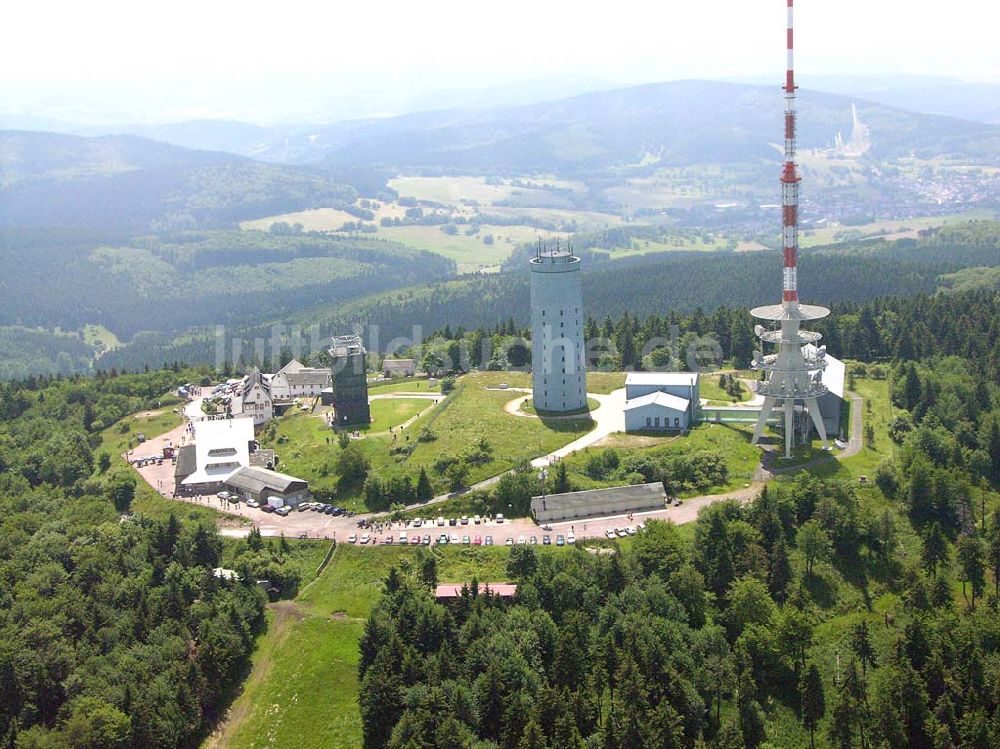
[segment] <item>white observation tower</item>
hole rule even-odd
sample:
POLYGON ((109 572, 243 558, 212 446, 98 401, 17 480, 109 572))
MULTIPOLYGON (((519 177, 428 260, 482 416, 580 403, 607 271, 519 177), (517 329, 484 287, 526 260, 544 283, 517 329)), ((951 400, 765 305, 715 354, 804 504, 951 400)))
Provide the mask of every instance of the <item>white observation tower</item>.
POLYGON ((753 438, 753 445, 758 443, 772 411, 779 410, 783 415, 785 458, 791 457, 797 422, 801 424, 802 437, 806 440, 811 430, 805 417, 796 418, 797 403, 808 413, 825 447, 828 441, 817 399, 828 391, 822 383, 822 371, 826 366, 825 347, 814 347, 821 337, 818 333, 800 330, 802 321, 818 320, 830 314, 828 308, 799 304, 797 283, 798 237, 798 188, 800 180, 796 165, 796 119, 793 53, 793 0, 787 0, 788 12, 787 35, 787 68, 785 85, 785 161, 782 174, 783 256, 783 295, 782 304, 755 308, 751 312, 754 318, 781 325, 776 329, 756 325, 755 332, 763 344, 778 345, 777 353, 765 356, 759 350, 754 353, 753 369, 765 372, 766 378, 757 391, 765 397, 753 438), (802 348, 813 343, 807 357, 802 348))
POLYGON ((557 241, 555 249, 546 248, 539 242, 535 256, 529 260, 532 340, 533 405, 538 412, 564 413, 584 410, 587 404, 585 355, 584 351, 582 293, 580 277, 580 258, 575 256, 569 248, 563 251, 557 241))

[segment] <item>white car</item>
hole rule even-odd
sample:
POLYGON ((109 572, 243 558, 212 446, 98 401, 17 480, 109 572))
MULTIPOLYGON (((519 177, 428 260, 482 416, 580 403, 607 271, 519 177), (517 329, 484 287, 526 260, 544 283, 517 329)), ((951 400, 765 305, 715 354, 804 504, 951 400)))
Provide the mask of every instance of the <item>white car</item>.
POLYGON ((459 539, 458 535, 453 533, 450 537, 450 543, 453 544, 457 544, 459 543, 459 539))
POLYGON ((367 534, 362 535, 360 539, 360 543, 364 545, 364 544, 368 544, 371 538, 369 534, 365 533, 367 534))
POLYGON ((348 542, 352 544, 356 543, 358 538, 357 534, 351 533, 348 538, 348 542))
POLYGON ((627 536, 627 531, 623 528, 617 528, 616 527, 615 532, 619 537, 623 538, 627 536))
POLYGON ((614 539, 616 536, 614 529, 609 528, 605 530, 605 534, 608 539, 614 539))
POLYGON ((440 526, 444 526, 446 523, 445 519, 442 515, 437 518, 437 525, 440 526))
POLYGON ((626 533, 630 536, 635 536, 637 531, 635 527, 629 526, 631 527, 626 528, 626 533))
POLYGON ((501 513, 497 513, 494 519, 496 523, 501 524, 504 522, 504 515, 501 513))
POLYGON ((575 543, 576 539, 574 533, 570 532, 572 533, 567 534, 566 539, 567 543, 571 545, 575 543))
POLYGON ((253 499, 249 499, 248 501, 247 499, 246 505, 251 508, 257 508, 259 507, 259 503, 258 501, 253 499))
POLYGON ((477 525, 481 524, 481 516, 477 514, 477 515, 474 516, 473 521, 475 525, 477 525))
POLYGON ((519 545, 523 545, 527 543, 527 540, 525 535, 520 535, 518 538, 517 542, 519 545))

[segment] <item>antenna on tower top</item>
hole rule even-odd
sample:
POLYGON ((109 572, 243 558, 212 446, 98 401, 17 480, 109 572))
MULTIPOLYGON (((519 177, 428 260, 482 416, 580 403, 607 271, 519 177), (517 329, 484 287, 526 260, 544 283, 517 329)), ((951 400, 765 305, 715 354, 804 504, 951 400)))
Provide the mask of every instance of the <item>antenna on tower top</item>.
POLYGON ((782 236, 783 256, 783 305, 787 307, 798 307, 797 274, 798 244, 798 184, 800 180, 796 166, 796 116, 794 66, 793 0, 787 0, 787 61, 786 80, 783 88, 785 92, 785 160, 781 180, 782 184, 783 228, 782 236))

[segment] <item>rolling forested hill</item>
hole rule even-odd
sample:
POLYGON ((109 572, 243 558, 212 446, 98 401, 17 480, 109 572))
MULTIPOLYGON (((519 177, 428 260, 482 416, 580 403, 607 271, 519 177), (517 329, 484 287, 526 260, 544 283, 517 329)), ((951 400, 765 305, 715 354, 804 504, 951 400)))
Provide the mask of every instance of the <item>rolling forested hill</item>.
MULTIPOLYGON (((226 151, 270 162, 306 164, 326 160, 331 164, 455 170, 592 171, 641 162, 675 165, 734 163, 777 158, 768 146, 781 132, 780 86, 698 81, 673 81, 594 92, 517 106, 482 106, 452 107, 388 117, 314 125, 296 124, 261 127, 239 122, 188 122, 121 129, 189 147, 226 151)), ((857 103, 861 119, 872 128, 872 158, 956 156, 993 164, 1000 160, 1000 138, 997 126, 945 116, 914 113, 927 110, 915 95, 884 98, 821 93, 828 81, 821 79, 814 85, 807 80, 800 96, 800 137, 806 148, 831 146, 837 132, 851 133, 851 103, 857 103)), ((945 106, 932 111, 953 111, 945 106)))
POLYGON ((261 163, 226 153, 191 150, 132 136, 112 136, 89 138, 49 133, 0 131, 0 227, 70 227, 105 233, 234 226, 239 220, 323 205, 351 204, 357 196, 353 189, 326 176, 300 168, 261 163))
MULTIPOLYGON (((585 313, 600 318, 617 317, 626 312, 641 319, 652 314, 690 313, 699 308, 707 312, 721 306, 746 308, 774 302, 780 288, 780 256, 776 253, 692 253, 670 252, 628 260, 585 265, 582 278, 585 313)), ((802 291, 805 301, 829 305, 844 302, 859 303, 882 297, 932 294, 943 286, 942 277, 965 268, 1000 267, 1000 223, 976 222, 931 232, 917 240, 865 242, 814 249, 804 254, 800 265, 802 291)), ((282 320, 305 328, 316 323, 326 335, 363 325, 368 336, 375 329, 382 343, 396 336, 413 336, 416 324, 424 336, 446 327, 492 327, 511 318, 520 329, 528 325, 529 295, 527 271, 516 270, 498 274, 475 275, 383 293, 341 304, 316 306, 287 316, 282 320)), ((216 349, 208 333, 176 339, 168 335, 150 336, 106 355, 101 366, 134 369, 165 361, 212 362, 216 349)), ((238 329, 243 338, 268 337, 270 327, 262 325, 238 329)))
MULTIPOLYGON (((513 170, 525 172, 554 170, 558 173, 597 171, 623 165, 678 166, 706 163, 725 164, 778 158, 771 146, 781 132, 781 88, 698 81, 679 81, 597 92, 556 101, 505 109, 427 113, 376 121, 337 124, 314 133, 314 147, 330 149, 326 159, 332 164, 383 164, 451 170, 513 170)), ((872 159, 886 159, 904 156, 972 158, 982 163, 1000 162, 1000 127, 939 116, 916 114, 869 102, 858 102, 859 115, 871 127, 872 159)), ((831 146, 837 132, 851 133, 851 98, 805 90, 800 97, 800 141, 805 148, 831 146)))

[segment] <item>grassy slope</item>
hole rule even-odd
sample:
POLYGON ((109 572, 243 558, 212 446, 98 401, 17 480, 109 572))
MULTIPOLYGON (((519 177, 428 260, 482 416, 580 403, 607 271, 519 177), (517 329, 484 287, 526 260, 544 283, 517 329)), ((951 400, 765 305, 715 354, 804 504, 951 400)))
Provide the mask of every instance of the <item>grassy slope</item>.
MULTIPOLYGON (((648 455, 656 457, 702 451, 718 452, 725 457, 729 471, 728 483, 703 491, 679 493, 681 497, 728 492, 740 488, 751 481, 760 457, 760 450, 750 445, 751 428, 722 424, 704 424, 693 429, 687 436, 673 437, 617 436, 609 441, 610 445, 616 447, 623 459, 626 455, 648 455)), ((596 480, 584 474, 584 468, 590 456, 601 451, 604 447, 595 447, 579 451, 563 460, 567 466, 572 483, 576 488, 585 489, 619 485, 620 479, 596 480)))
MULTIPOLYGON (((519 461, 543 455, 564 445, 590 430, 592 423, 588 417, 555 420, 531 419, 506 414, 503 405, 522 394, 517 391, 485 390, 504 382, 513 387, 530 386, 530 374, 517 372, 483 372, 462 376, 453 393, 426 412, 396 438, 396 446, 410 444, 425 426, 437 434, 437 439, 417 445, 408 459, 390 454, 394 438, 385 431, 430 406, 426 400, 412 399, 372 401, 372 413, 376 420, 368 435, 358 443, 370 460, 374 473, 387 476, 399 470, 408 471, 415 476, 421 467, 426 467, 437 494, 448 490, 446 478, 430 469, 437 458, 462 454, 485 435, 493 447, 493 460, 472 467, 467 482, 473 483, 509 469, 519 461)), ((275 440, 263 439, 264 446, 278 450, 281 469, 308 480, 315 491, 334 491, 337 487, 336 465, 340 450, 334 434, 319 417, 301 412, 291 412, 275 421, 275 440)), ((620 387, 624 379, 623 373, 597 373, 589 376, 588 385, 607 391, 620 387)), ((411 389, 420 392, 427 381, 415 380, 372 389, 371 394, 411 389)), ((345 491, 338 501, 345 506, 363 510, 359 487, 345 491)))
MULTIPOLYGON (((325 573, 303 591, 294 603, 271 608, 271 630, 262 637, 254 657, 254 670, 231 711, 240 719, 233 721, 222 740, 210 739, 205 745, 214 749, 262 749, 266 747, 304 749, 352 749, 361 745, 361 724, 357 706, 357 643, 363 631, 363 623, 378 596, 381 583, 392 564, 416 552, 412 549, 396 547, 369 549, 340 546, 325 573)), ((506 547, 487 549, 438 549, 439 580, 463 582, 476 575, 482 580, 505 580, 506 547)))

